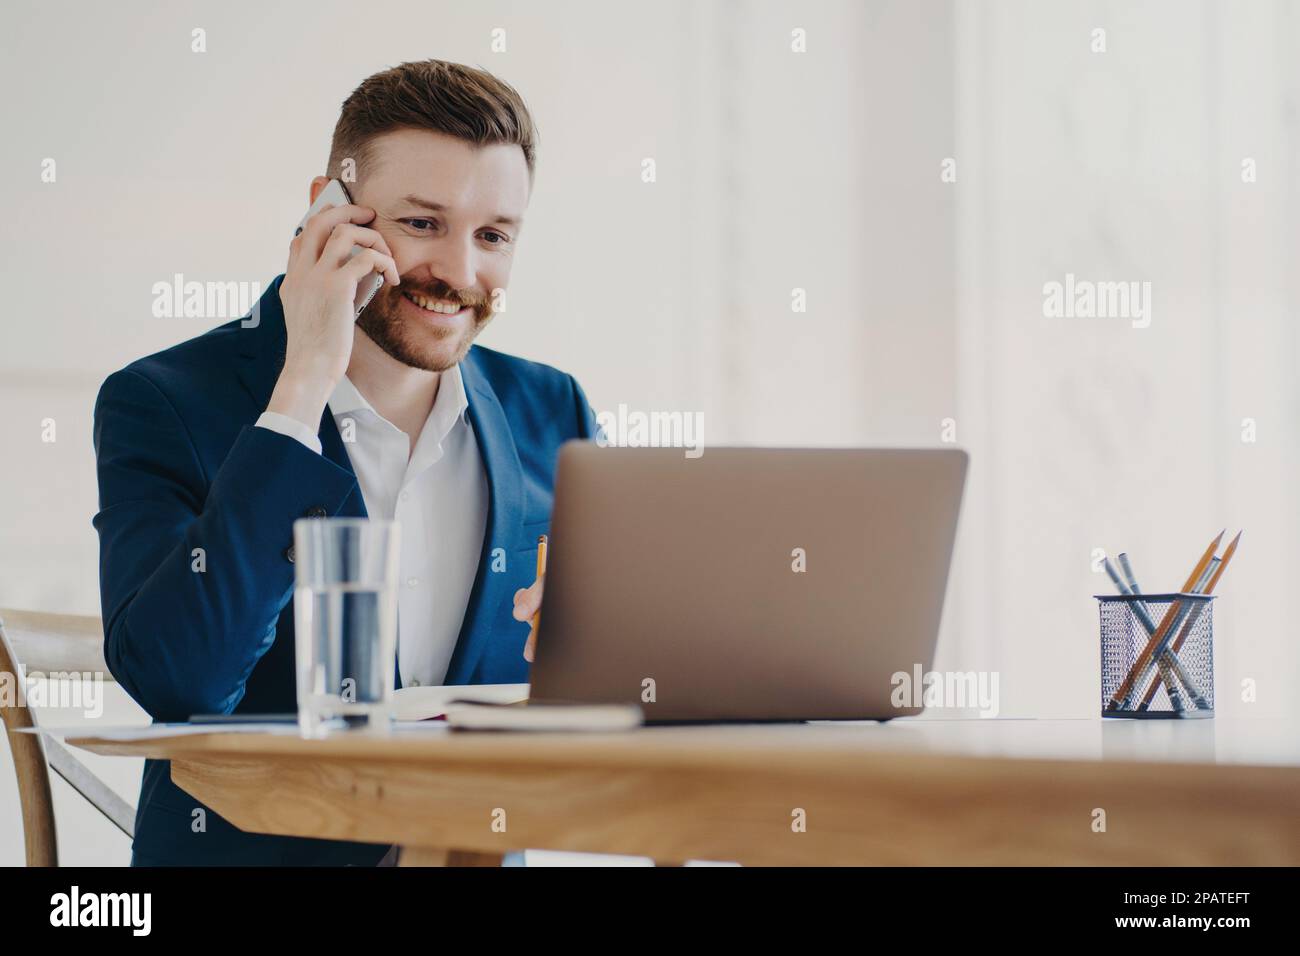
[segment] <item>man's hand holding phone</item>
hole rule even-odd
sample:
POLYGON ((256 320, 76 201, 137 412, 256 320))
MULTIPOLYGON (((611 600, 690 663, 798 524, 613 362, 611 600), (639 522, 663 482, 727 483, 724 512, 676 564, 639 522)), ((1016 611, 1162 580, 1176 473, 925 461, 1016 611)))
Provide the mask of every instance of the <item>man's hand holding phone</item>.
POLYGON ((400 284, 397 266, 381 233, 362 225, 375 220, 375 210, 349 203, 326 208, 310 216, 290 244, 289 262, 279 292, 284 314, 287 335, 285 363, 266 410, 289 416, 316 430, 329 397, 348 367, 354 338, 358 285, 377 272, 394 285, 400 284))

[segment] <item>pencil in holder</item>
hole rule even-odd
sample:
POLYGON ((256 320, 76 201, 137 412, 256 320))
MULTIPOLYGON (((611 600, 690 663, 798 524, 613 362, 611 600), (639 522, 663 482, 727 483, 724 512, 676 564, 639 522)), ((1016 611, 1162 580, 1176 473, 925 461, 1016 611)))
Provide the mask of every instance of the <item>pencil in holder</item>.
POLYGON ((1102 717, 1195 719, 1214 717, 1213 628, 1213 595, 1185 593, 1125 595, 1096 595, 1100 610, 1102 717))

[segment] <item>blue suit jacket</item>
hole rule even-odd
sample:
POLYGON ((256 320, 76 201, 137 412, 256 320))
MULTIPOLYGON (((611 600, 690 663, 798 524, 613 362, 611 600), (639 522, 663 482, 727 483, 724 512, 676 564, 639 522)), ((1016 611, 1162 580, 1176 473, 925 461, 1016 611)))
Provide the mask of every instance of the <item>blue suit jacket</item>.
MULTIPOLYGON (((320 507, 333 516, 365 516, 362 494, 329 409, 319 423, 323 455, 286 436, 253 425, 268 403, 282 364, 286 338, 279 293, 282 275, 273 282, 247 320, 236 320, 114 372, 101 386, 93 420, 101 508, 93 521, 100 537, 100 581, 106 657, 111 674, 156 721, 183 721, 198 713, 286 713, 296 711, 292 563, 286 554, 295 520, 320 507), (192 570, 197 548, 203 549, 207 570, 192 570)), ((489 481, 490 506, 477 575, 446 679, 449 684, 525 682, 529 672, 521 651, 529 629, 512 618, 512 593, 534 580, 537 536, 549 529, 556 455, 563 441, 596 435, 595 416, 575 379, 553 368, 474 346, 462 363, 469 415, 489 481), (506 553, 505 571, 494 571, 492 557, 498 547, 506 553)), ((136 861, 194 864, 374 864, 387 846, 258 835, 238 830, 172 783, 166 761, 146 761, 136 822, 136 861)))

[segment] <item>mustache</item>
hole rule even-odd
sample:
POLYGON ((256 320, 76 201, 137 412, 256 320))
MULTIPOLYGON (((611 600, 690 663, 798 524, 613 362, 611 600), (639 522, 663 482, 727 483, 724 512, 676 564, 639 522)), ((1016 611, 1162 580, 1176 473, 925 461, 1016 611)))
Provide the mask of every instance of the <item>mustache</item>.
POLYGON ((405 292, 454 303, 460 306, 469 306, 480 308, 487 303, 487 299, 462 293, 441 282, 428 286, 419 283, 402 275, 400 285, 391 288, 392 293, 399 294, 405 292))

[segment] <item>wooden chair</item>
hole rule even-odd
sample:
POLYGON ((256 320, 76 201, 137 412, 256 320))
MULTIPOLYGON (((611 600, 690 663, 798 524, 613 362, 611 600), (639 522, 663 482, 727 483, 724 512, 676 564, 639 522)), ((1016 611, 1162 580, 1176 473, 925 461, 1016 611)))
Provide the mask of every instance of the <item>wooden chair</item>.
POLYGON ((69 615, 0 609, 0 710, 13 756, 21 805, 27 866, 58 866, 58 854, 49 771, 50 767, 126 835, 133 838, 134 809, 56 740, 37 732, 18 732, 36 726, 35 716, 27 706, 23 673, 89 672, 102 674, 105 681, 113 680, 104 660, 102 623, 98 617, 69 615))

